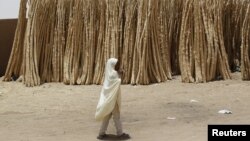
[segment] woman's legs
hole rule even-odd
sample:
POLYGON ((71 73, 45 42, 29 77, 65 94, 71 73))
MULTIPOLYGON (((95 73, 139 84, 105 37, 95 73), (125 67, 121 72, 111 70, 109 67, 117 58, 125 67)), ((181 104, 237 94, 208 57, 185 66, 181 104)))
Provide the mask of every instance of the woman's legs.
POLYGON ((123 134, 122 125, 120 119, 120 113, 118 105, 117 104, 112 112, 113 118, 117 133, 117 135, 122 135, 123 134))
POLYGON ((106 131, 108 127, 109 121, 112 115, 113 114, 110 114, 106 116, 103 120, 99 133, 99 135, 105 135, 106 131))
POLYGON ((116 128, 117 134, 118 136, 123 134, 122 126, 120 118, 120 113, 118 105, 116 105, 112 112, 113 113, 111 113, 104 118, 99 132, 99 135, 105 135, 106 131, 108 127, 109 121, 112 115, 113 117, 114 123, 116 128))

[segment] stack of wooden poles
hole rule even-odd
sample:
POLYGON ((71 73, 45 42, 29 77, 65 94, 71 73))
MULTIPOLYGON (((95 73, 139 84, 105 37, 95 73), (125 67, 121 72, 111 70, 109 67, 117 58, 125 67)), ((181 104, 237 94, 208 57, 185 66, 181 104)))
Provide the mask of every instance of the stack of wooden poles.
POLYGON ((231 79, 230 70, 228 65, 228 61, 223 38, 222 8, 224 6, 222 2, 217 0, 186 0, 184 5, 185 5, 183 10, 181 30, 180 39, 179 58, 182 77, 183 82, 205 82, 210 81, 216 79, 218 75, 223 77, 225 79, 231 79))
POLYGON ((250 80, 250 4, 248 3, 244 6, 248 7, 246 9, 246 15, 244 19, 243 24, 241 35, 242 40, 241 49, 241 65, 242 79, 245 80, 250 80))
POLYGON ((173 75, 177 75, 181 74, 183 82, 207 82, 220 78, 227 79, 231 78, 230 72, 241 65, 242 78, 245 80, 250 80, 249 45, 249 24, 250 20, 249 7, 250 1, 240 0, 20 0, 20 6, 19 19, 11 55, 4 79, 6 81, 10 81, 13 76, 23 76, 23 83, 27 86, 36 86, 48 82, 62 82, 73 85, 78 84, 102 84, 104 76, 105 63, 109 58, 114 57, 119 59, 120 63, 119 67, 125 71, 124 75, 122 80, 124 84, 141 84, 146 85, 152 83, 157 83, 171 80, 173 75))

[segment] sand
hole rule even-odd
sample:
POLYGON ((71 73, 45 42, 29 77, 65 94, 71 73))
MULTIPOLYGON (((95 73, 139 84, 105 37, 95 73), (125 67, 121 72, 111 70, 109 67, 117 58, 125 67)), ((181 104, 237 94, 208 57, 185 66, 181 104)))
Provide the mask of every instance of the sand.
MULTIPOLYGON (((233 73, 233 80, 221 81, 217 81, 204 84, 185 84, 180 82, 180 77, 176 76, 172 81, 146 86, 140 86, 122 85, 122 107, 121 118, 125 132, 130 134, 132 138, 129 140, 136 141, 163 141, 167 140, 172 141, 207 141, 207 128, 208 124, 250 124, 250 111, 248 107, 250 107, 250 82, 240 80, 240 73, 233 73), (218 110, 227 109, 232 111, 231 115, 218 114, 218 110)), ((101 86, 94 85, 86 86, 67 86, 61 83, 48 83, 38 87, 28 88, 21 83, 15 82, 0 82, 0 141, 95 141, 101 123, 95 121, 94 117, 96 105, 98 101, 101 86)), ((115 134, 115 130, 112 120, 108 129, 108 134, 115 134)))

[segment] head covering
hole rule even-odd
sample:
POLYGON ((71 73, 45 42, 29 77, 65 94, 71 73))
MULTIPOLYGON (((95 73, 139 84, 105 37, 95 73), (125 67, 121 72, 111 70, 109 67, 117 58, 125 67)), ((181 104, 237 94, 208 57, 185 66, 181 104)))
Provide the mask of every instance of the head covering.
POLYGON ((106 64, 105 72, 104 85, 103 83, 104 87, 108 87, 106 86, 110 85, 111 82, 117 79, 119 79, 117 71, 116 72, 115 67, 116 63, 117 65, 118 59, 114 58, 110 58, 110 60, 109 58, 106 64))
POLYGON ((116 105, 117 104, 120 110, 121 97, 120 90, 121 80, 118 75, 117 71, 115 69, 115 65, 117 64, 118 60, 115 58, 109 58, 106 64, 105 73, 105 77, 103 87, 101 92, 99 101, 97 107, 95 115, 96 120, 101 120, 106 116, 111 113, 116 105))

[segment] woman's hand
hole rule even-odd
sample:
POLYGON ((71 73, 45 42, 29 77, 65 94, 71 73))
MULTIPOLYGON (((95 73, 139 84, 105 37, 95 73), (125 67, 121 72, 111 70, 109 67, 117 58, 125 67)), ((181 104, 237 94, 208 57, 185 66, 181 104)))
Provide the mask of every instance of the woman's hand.
POLYGON ((125 71, 123 69, 119 69, 118 72, 120 78, 122 78, 124 75, 125 71))

